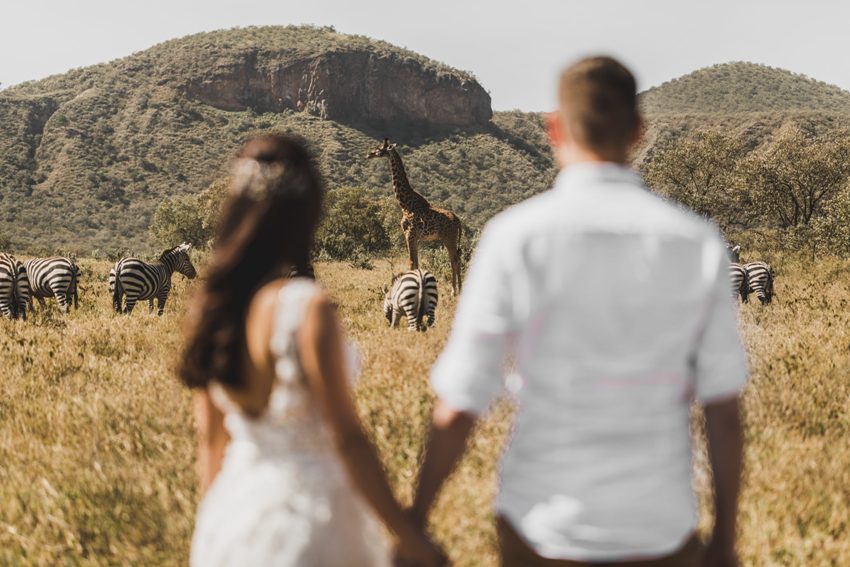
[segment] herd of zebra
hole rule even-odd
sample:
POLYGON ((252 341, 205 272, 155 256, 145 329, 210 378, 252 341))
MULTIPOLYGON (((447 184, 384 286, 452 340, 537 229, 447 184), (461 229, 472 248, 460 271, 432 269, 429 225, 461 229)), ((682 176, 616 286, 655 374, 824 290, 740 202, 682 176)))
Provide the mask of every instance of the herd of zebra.
POLYGON ((41 307, 45 305, 45 297, 55 297, 63 312, 67 312, 71 304, 78 308, 78 293, 80 270, 73 261, 67 258, 35 258, 22 263, 11 255, 2 252, 0 256, 0 314, 11 319, 26 318, 27 310, 32 308, 33 299, 37 299, 41 307))
MULTIPOLYGON (((436 307, 438 302, 437 280, 431 272, 416 269, 394 277, 390 288, 384 290, 384 313, 391 327, 397 326, 402 315, 406 315, 409 331, 423 331, 434 324, 436 307)), ((762 261, 755 261, 744 264, 740 263, 740 246, 729 246, 727 250, 730 258, 729 271, 732 295, 736 299, 740 297, 742 302, 748 303, 751 294, 755 294, 762 305, 770 304, 774 296, 774 271, 770 265, 762 261)))
MULTIPOLYGON (((78 309, 81 271, 73 259, 64 257, 36 258, 21 262, 10 254, 0 253, 0 314, 8 318, 26 320, 28 311, 32 311, 34 299, 44 308, 46 298, 54 297, 63 313, 67 313, 72 305, 78 309)), ((175 271, 192 280, 197 273, 189 257, 190 244, 181 244, 162 253, 157 261, 149 263, 136 258, 122 258, 112 268, 109 275, 109 286, 115 312, 130 313, 139 300, 149 300, 149 310, 153 311, 154 299, 157 300, 158 314, 162 315, 171 287, 171 277, 175 271)))
POLYGON ((770 265, 762 261, 755 261, 744 264, 740 264, 740 246, 729 246, 728 253, 730 258, 729 271, 732 295, 736 300, 740 297, 742 302, 748 303, 750 294, 755 294, 763 306, 771 303, 774 295, 773 287, 774 283, 774 272, 770 265))
MULTIPOLYGON (((78 309, 81 271, 73 259, 64 257, 36 258, 22 262, 3 252, 0 256, 0 314, 11 319, 26 319, 28 311, 32 311, 34 299, 44 308, 46 298, 54 297, 63 313, 67 313, 72 305, 78 309)), ((190 245, 182 244, 162 253, 157 261, 146 262, 136 258, 121 258, 110 271, 108 281, 114 310, 119 313, 131 313, 138 301, 148 300, 149 311, 153 311, 156 299, 158 315, 162 315, 171 289, 171 277, 176 272, 192 280, 198 275, 189 255, 190 245)), ((391 327, 396 327, 403 316, 407 318, 408 330, 424 331, 435 323, 438 300, 437 279, 430 271, 415 269, 393 277, 391 285, 384 290, 383 311, 391 327)), ((290 273, 289 276, 304 275, 314 277, 311 267, 306 274, 290 273)))
MULTIPOLYGON (((25 319, 35 300, 44 308, 46 298, 55 298, 61 310, 67 313, 71 305, 79 307, 80 269, 72 259, 62 257, 36 258, 22 262, 8 254, 0 253, 0 314, 11 319, 25 319)), ((109 287, 114 310, 119 313, 131 313, 139 300, 148 300, 150 312, 157 300, 157 315, 162 315, 170 292, 172 275, 177 272, 190 279, 197 277, 197 272, 189 256, 190 244, 181 244, 162 253, 157 261, 149 263, 136 258, 121 258, 109 272, 109 287)), ((438 299, 437 280, 430 271, 415 269, 393 277, 391 285, 384 289, 383 311, 391 327, 396 327, 402 316, 406 316, 409 331, 424 331, 434 324, 438 299)), ((767 263, 759 261, 740 264, 740 245, 728 249, 730 258, 729 271, 732 295, 746 303, 754 293, 762 304, 769 304, 773 297, 774 272, 767 263)))

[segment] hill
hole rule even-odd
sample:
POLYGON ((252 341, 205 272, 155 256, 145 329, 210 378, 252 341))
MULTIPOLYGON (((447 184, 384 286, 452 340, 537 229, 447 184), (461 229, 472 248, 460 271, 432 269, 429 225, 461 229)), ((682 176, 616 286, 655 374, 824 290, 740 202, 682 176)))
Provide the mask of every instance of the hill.
POLYGON ((147 228, 153 211, 166 197, 196 193, 224 174, 235 149, 248 137, 265 131, 296 132, 311 141, 332 186, 354 185, 389 192, 389 167, 362 159, 380 137, 389 136, 400 143, 412 183, 430 199, 455 209, 468 225, 477 226, 496 211, 547 186, 553 171, 537 116, 518 113, 492 114, 489 96, 473 76, 383 42, 314 27, 259 27, 204 33, 170 41, 122 59, 15 86, 0 93, 0 236, 10 241, 13 249, 37 251, 148 250, 147 228))
POLYGON ((757 64, 740 62, 717 65, 701 69, 640 93, 640 104, 647 118, 647 126, 643 141, 635 156, 635 162, 639 166, 650 160, 657 148, 697 128, 719 129, 742 139, 747 147, 754 149, 772 139, 776 133, 791 127, 797 127, 813 134, 850 128, 850 91, 785 70, 757 64))
POLYGON ((850 113, 850 91, 785 70, 752 63, 737 62, 716 65, 698 70, 649 89, 641 94, 641 104, 646 114, 690 114, 699 113, 720 114, 762 112, 827 112, 850 113))
MULTIPOLYGON (((0 242, 9 241, 13 250, 36 252, 150 251, 147 229, 154 209, 166 198, 197 193, 225 174, 231 157, 242 141, 258 133, 277 131, 299 133, 311 142, 331 188, 356 185, 388 196, 391 187, 387 164, 366 161, 363 156, 385 135, 398 142, 413 186, 437 204, 453 208, 470 227, 477 227, 502 208, 547 188, 555 173, 539 113, 491 112, 490 97, 474 76, 384 42, 315 27, 255 27, 204 33, 169 41, 125 58, 0 90, 0 242)), ((735 133, 754 149, 791 123, 813 132, 850 127, 850 92, 788 71, 747 63, 731 63, 702 69, 643 92, 639 99, 648 119, 646 135, 634 158, 638 166, 651 159, 656 148, 695 128, 714 127, 735 133)))

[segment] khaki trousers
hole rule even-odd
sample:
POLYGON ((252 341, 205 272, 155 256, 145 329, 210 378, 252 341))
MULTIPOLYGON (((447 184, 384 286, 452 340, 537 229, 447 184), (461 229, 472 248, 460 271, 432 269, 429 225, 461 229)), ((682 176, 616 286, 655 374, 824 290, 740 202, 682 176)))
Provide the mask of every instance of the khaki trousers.
POLYGON ((696 533, 677 551, 665 557, 655 559, 631 561, 605 562, 587 562, 546 558, 539 555, 530 547, 504 518, 500 517, 498 521, 498 532, 500 544, 502 567, 594 567, 598 566, 619 567, 700 567, 703 554, 703 546, 696 533))

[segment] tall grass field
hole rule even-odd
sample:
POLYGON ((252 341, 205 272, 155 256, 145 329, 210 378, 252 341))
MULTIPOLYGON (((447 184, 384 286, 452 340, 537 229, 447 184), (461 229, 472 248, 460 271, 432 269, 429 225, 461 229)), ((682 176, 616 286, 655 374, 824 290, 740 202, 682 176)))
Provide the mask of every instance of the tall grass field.
MULTIPOLYGON (((172 370, 181 341, 179 327, 193 284, 175 275, 175 288, 163 318, 149 315, 143 302, 130 317, 113 314, 106 282, 108 262, 81 260, 88 276, 80 310, 64 317, 54 305, 33 315, 28 322, 0 320, 0 565, 186 565, 197 499, 194 459, 195 444, 189 393, 178 382, 172 370)), ((740 515, 740 549, 744 565, 850 566, 850 263, 833 260, 812 261, 775 257, 777 298, 768 308, 755 303, 740 306, 741 326, 750 356, 753 375, 746 393, 746 468, 740 515)), ((319 264, 318 277, 338 301, 345 326, 364 351, 364 372, 355 392, 359 410, 400 498, 409 502, 433 398, 427 380, 429 369, 445 343, 455 306, 444 282, 436 327, 424 335, 388 329, 381 313, 381 286, 389 281, 390 263, 377 259, 373 270, 356 269, 346 264, 319 264)), ((497 460, 510 430, 511 404, 506 400, 497 404, 473 435, 467 455, 442 494, 432 524, 434 534, 459 566, 495 566, 497 542, 490 505, 496 489, 497 460)), ((696 410, 694 436, 699 449, 695 478, 703 509, 701 529, 710 530, 710 482, 696 410)))

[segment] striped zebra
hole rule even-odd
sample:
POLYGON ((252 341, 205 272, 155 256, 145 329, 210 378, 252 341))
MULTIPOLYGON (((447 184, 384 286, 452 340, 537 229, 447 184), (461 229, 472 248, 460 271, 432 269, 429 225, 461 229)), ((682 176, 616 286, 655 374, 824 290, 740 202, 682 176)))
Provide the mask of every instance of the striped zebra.
POLYGON ((738 245, 734 246, 727 245, 727 253, 731 262, 736 264, 740 263, 740 255, 741 247, 738 245))
POLYGON ((20 318, 26 321, 27 311, 27 305, 30 300, 29 284, 26 271, 22 263, 9 254, 1 253, 0 258, 0 313, 7 318, 14 319, 20 318))
POLYGON ((316 279, 314 267, 312 263, 310 263, 304 269, 300 269, 297 267, 291 267, 287 274, 286 278, 296 278, 301 277, 315 280, 316 279))
POLYGON ((732 295, 733 299, 737 299, 740 295, 742 302, 747 303, 749 302, 749 294, 750 290, 747 271, 745 267, 738 263, 733 262, 729 264, 729 272, 732 295))
POLYGON ((77 265, 70 259, 62 257, 52 257, 50 258, 36 258, 29 260, 24 263, 30 285, 31 296, 30 301, 30 306, 32 310, 32 300, 37 299, 41 308, 45 307, 45 298, 55 297, 63 313, 67 313, 72 303, 75 308, 79 307, 78 287, 80 271, 77 265))
POLYGON ((407 318, 409 331, 425 331, 435 323, 435 314, 438 302, 437 280, 431 272, 420 269, 416 269, 394 276, 390 289, 385 291, 385 297, 383 307, 385 315, 391 327, 396 327, 403 313, 407 318))
POLYGON ((763 306, 771 303, 774 293, 773 294, 774 273, 772 269, 767 263, 760 261, 747 263, 744 267, 747 273, 748 284, 750 292, 755 294, 763 306))
POLYGON ((175 271, 190 279, 194 279, 197 273, 191 262, 188 252, 191 246, 187 243, 163 252, 158 261, 150 264, 136 258, 124 258, 118 261, 110 273, 109 282, 115 311, 119 313, 131 313, 138 300, 149 300, 149 312, 153 311, 154 299, 157 299, 158 315, 162 316, 171 287, 171 278, 175 271), (126 306, 121 304, 126 296, 126 306))

